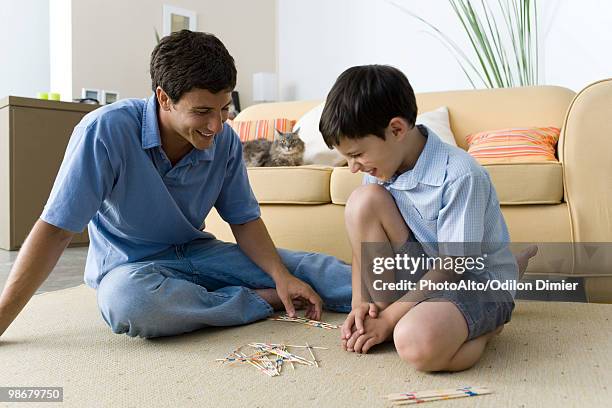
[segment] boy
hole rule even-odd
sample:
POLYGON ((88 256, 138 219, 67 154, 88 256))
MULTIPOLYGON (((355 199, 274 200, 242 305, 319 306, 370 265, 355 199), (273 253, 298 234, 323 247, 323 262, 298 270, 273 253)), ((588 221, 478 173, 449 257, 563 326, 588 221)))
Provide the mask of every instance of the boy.
POLYGON ((337 311, 349 311, 351 295, 350 267, 330 256, 275 249, 260 216, 260 209, 249 185, 239 138, 225 122, 236 80, 234 60, 220 41, 211 34, 183 30, 162 39, 152 52, 150 70, 154 95, 147 100, 128 99, 100 108, 87 115, 75 129, 49 199, 41 216, 21 249, 0 299, 0 335, 6 329, 49 274, 74 233, 88 225, 90 243, 84 281, 97 291, 98 306, 104 319, 114 332, 143 337, 176 335, 208 326, 227 326, 247 323, 267 317, 276 309, 285 308, 289 315, 295 315, 294 301, 308 303, 306 316, 320 319, 322 305, 337 311), (238 245, 220 242, 204 230, 203 221, 213 206, 230 225, 238 245))
MULTIPOLYGON (((352 310, 342 327, 343 346, 346 350, 366 353, 373 346, 393 337, 396 349, 403 360, 423 371, 456 371, 469 368, 478 361, 488 340, 510 320, 514 306, 513 293, 502 291, 491 292, 454 290, 437 291, 419 288, 410 291, 400 300, 392 302, 379 298, 373 303, 368 303, 367 294, 361 293, 362 266, 367 270, 373 257, 364 258, 368 264, 362 265, 362 251, 366 251, 370 243, 385 243, 386 250, 377 252, 376 256, 392 257, 419 243, 440 259, 456 262, 481 255, 486 243, 485 268, 481 273, 465 273, 465 277, 480 282, 495 279, 502 281, 518 278, 518 270, 524 273, 529 257, 534 256, 537 248, 533 247, 519 255, 516 261, 508 249, 509 237, 496 195, 487 172, 463 150, 445 144, 430 129, 415 125, 417 110, 415 95, 406 77, 392 66, 355 66, 341 74, 328 95, 320 123, 320 130, 328 147, 335 148, 346 157, 352 172, 365 171, 364 185, 353 192, 346 205, 345 213, 346 225, 353 253, 353 289, 352 310)), ((438 266, 420 271, 414 278, 435 282, 460 282, 462 275, 451 267, 438 266)))

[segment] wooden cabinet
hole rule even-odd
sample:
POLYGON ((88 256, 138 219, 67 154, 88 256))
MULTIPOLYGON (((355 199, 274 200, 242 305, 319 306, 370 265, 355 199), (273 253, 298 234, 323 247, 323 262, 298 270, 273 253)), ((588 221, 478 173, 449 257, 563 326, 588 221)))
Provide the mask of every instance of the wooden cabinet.
MULTIPOLYGON (((0 100, 0 248, 10 250, 19 249, 35 222, 39 217, 47 200, 63 158, 69 139, 74 127, 84 115, 98 107, 94 105, 42 100, 10 96, 0 100)), ((72 244, 84 244, 89 242, 85 231, 73 239, 72 244)))

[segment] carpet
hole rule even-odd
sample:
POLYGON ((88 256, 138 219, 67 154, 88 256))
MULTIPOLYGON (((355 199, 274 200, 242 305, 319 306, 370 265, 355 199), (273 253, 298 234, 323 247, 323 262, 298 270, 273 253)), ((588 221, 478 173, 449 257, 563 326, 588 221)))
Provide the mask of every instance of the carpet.
MULTIPOLYGON (((148 340, 113 334, 103 321, 97 309, 94 289, 82 286, 34 296, 21 314, 0 339, 0 386, 63 386, 63 403, 40 403, 27 406, 158 407, 170 406, 253 407, 379 407, 390 406, 381 396, 389 393, 473 385, 486 386, 493 390, 493 394, 447 401, 429 402, 426 407, 486 407, 611 406, 612 397, 612 305, 550 302, 518 301, 511 323, 492 341, 480 362, 472 369, 458 373, 427 374, 418 372, 400 361, 391 344, 385 344, 366 356, 344 352, 339 347, 338 332, 284 322, 264 321, 241 327, 206 329, 180 336, 148 340), (250 342, 268 342, 324 346, 330 350, 315 350, 321 368, 298 366, 294 371, 286 366, 280 376, 269 377, 246 365, 222 366, 214 359, 224 357, 237 346, 250 342)), ((325 312, 324 321, 341 323, 344 315, 325 312)), ((0 404, 2 406, 25 406, 21 404, 0 404)))

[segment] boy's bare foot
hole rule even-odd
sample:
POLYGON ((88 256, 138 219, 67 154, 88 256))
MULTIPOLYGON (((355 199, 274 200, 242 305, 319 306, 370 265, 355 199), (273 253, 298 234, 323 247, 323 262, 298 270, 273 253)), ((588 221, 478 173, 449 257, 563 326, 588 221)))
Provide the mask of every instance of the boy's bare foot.
MULTIPOLYGON (((255 289, 254 291, 266 301, 275 310, 284 310, 285 308, 277 293, 276 289, 272 288, 265 289, 255 289)), ((298 310, 304 309, 306 305, 304 303, 301 299, 297 299, 293 301, 294 307, 298 310)))
POLYGON ((532 245, 527 248, 516 255, 516 260, 518 265, 519 275, 519 280, 521 280, 527 268, 530 258, 536 255, 538 251, 538 247, 536 245, 532 245))
POLYGON ((485 338, 487 343, 493 338, 498 335, 503 331, 504 325, 500 325, 494 330, 483 335, 484 336, 481 336, 485 338))

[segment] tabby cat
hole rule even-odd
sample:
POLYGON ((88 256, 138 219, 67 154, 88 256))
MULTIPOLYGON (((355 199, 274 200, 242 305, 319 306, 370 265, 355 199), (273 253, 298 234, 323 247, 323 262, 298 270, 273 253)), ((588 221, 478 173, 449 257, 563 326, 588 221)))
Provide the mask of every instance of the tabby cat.
POLYGON ((243 157, 247 167, 266 167, 289 166, 298 166, 303 164, 304 148, 304 143, 299 136, 299 127, 291 132, 281 132, 275 129, 275 137, 273 141, 262 139, 253 140, 243 143, 243 157))

